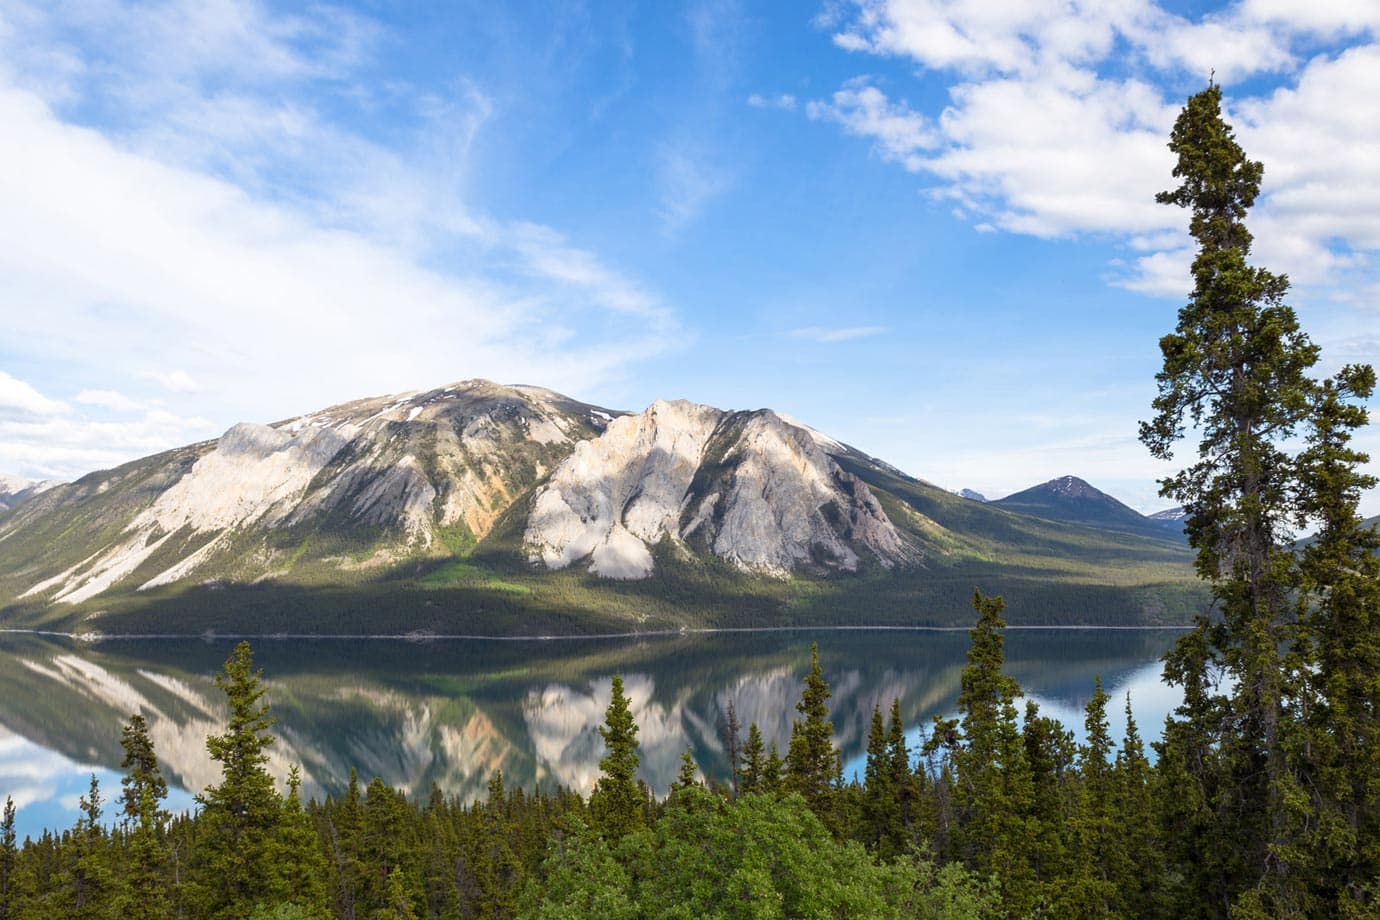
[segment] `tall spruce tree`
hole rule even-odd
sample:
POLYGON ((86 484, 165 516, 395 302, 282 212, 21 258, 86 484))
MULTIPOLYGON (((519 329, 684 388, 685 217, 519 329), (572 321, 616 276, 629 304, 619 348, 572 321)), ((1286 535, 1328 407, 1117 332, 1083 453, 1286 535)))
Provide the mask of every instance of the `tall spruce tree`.
POLYGON ((1216 606, 1166 659, 1165 679, 1184 687, 1184 700, 1162 735, 1156 786, 1172 880, 1178 880, 1176 909, 1182 916, 1295 917, 1374 910, 1376 866, 1374 804, 1380 789, 1380 761, 1362 739, 1376 737, 1375 694, 1380 688, 1380 590, 1374 556, 1375 536, 1360 529, 1355 500, 1373 481, 1356 470, 1365 457, 1347 443, 1368 418, 1358 402, 1369 397, 1376 381, 1371 367, 1350 367, 1321 384, 1308 375, 1319 356, 1284 299, 1289 281, 1247 262, 1252 240, 1243 219, 1258 195, 1264 167, 1247 158, 1221 114, 1222 90, 1212 85, 1189 99, 1170 135, 1180 185, 1156 199, 1191 210, 1190 231, 1200 247, 1192 267, 1194 289, 1173 333, 1160 340, 1164 360, 1153 421, 1141 425, 1141 438, 1155 455, 1167 460, 1190 424, 1199 436, 1196 462, 1162 483, 1162 494, 1182 504, 1199 574, 1212 584, 1216 606), (1318 525, 1320 537, 1299 558, 1290 527, 1318 525), (1309 439, 1302 452, 1294 446, 1301 433, 1309 439))
POLYGON ((644 797, 637 784, 635 776, 640 760, 637 725, 634 720, 621 676, 612 677, 611 698, 600 733, 605 745, 606 753, 600 764, 601 775, 590 797, 589 807, 592 825, 610 844, 643 826, 644 797))
MULTIPOLYGON (((1166 677, 1201 684, 1201 675, 1184 673, 1187 668, 1219 667, 1230 679, 1220 704, 1227 728, 1219 738, 1198 739, 1197 746, 1207 755, 1188 769, 1217 775, 1193 777, 1209 792, 1215 840, 1202 846, 1229 846, 1239 854, 1239 869, 1215 882, 1231 902, 1246 890, 1285 892, 1291 865, 1276 856, 1293 831, 1288 805, 1297 792, 1283 753, 1286 711, 1294 690, 1287 684, 1282 645, 1294 636, 1296 576, 1287 530, 1295 512, 1297 467, 1286 447, 1308 415, 1314 385, 1307 373, 1319 356, 1284 299, 1288 279, 1247 263, 1252 238, 1243 221, 1258 194, 1264 167, 1246 156, 1221 114, 1221 89, 1214 84, 1190 98, 1173 127, 1169 146, 1178 159, 1173 174, 1181 183, 1156 199, 1191 211, 1190 232, 1200 246, 1192 267, 1194 288, 1173 332, 1160 341, 1164 361, 1153 420, 1141 425, 1141 438, 1155 456, 1168 460, 1189 423, 1199 434, 1196 462, 1161 483, 1161 494, 1178 502, 1186 511, 1186 533, 1197 554, 1197 570, 1212 586, 1221 625, 1203 623, 1172 658, 1166 677)), ((1272 909, 1287 909, 1289 898, 1281 894, 1272 909)))

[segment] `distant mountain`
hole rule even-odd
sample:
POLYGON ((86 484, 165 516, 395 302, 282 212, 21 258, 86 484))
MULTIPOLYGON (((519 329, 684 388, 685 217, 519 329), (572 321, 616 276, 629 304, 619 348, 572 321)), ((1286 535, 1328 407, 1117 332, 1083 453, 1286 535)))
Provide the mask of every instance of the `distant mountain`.
POLYGON ((8 475, 0 474, 0 516, 18 507, 23 503, 60 483, 56 480, 34 481, 8 475))
POLYGON ((980 502, 987 502, 990 500, 981 493, 967 488, 964 488, 957 491, 956 494, 964 498, 980 502))
POLYGON ((40 492, 0 518, 0 623, 115 632, 559 633, 737 625, 967 623, 973 586, 1008 595, 1011 622, 1184 622, 1200 591, 1182 549, 1130 533, 1115 536, 1066 523, 1052 523, 954 496, 772 410, 728 411, 682 401, 658 401, 639 414, 601 408, 540 388, 472 380, 429 391, 360 400, 269 425, 236 424, 219 439, 179 448, 40 492))
MULTIPOLYGON (((1317 534, 1311 534, 1297 540, 1294 545, 1296 550, 1301 550, 1309 546, 1315 542, 1317 538, 1317 534)), ((1368 518, 1362 519, 1361 524, 1362 528, 1380 528, 1380 515, 1376 515, 1368 518)))
POLYGON ((1182 507, 1177 506, 1148 515, 1147 519, 1157 523, 1177 537, 1183 535, 1187 514, 1182 507))
POLYGON ((1165 518, 1172 512, 1161 512, 1158 518, 1147 517, 1075 476, 1063 476, 992 502, 999 507, 1048 519, 1080 524, 1102 529, 1163 539, 1177 539, 1182 531, 1181 525, 1175 532, 1173 519, 1165 518))

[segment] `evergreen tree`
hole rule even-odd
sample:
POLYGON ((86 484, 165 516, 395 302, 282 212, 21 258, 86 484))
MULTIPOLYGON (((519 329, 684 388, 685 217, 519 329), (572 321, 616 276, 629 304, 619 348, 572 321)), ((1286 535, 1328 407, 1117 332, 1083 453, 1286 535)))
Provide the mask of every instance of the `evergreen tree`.
POLYGON ((862 808, 863 828, 862 841, 871 850, 880 851, 884 841, 892 841, 892 824, 899 825, 898 797, 887 749, 887 735, 879 703, 874 705, 867 741, 862 808))
POLYGON ((749 727, 748 737, 742 751, 737 783, 737 789, 740 794, 754 793, 763 791, 766 768, 766 752, 762 736, 756 722, 752 722, 749 727))
POLYGON ((691 750, 687 748, 682 753, 680 766, 677 778, 670 787, 670 792, 673 793, 699 785, 696 764, 691 750))
MULTIPOLYGON (((1073 820, 1076 815, 1077 786, 1072 775, 1076 773, 1073 735, 1055 718, 1040 715, 1037 703, 1028 699, 1022 732, 1025 754, 1031 778, 1032 800, 1029 853, 1032 870, 1037 878, 1045 881, 1072 877, 1073 871, 1069 863, 1073 820)), ((1071 885, 1064 885, 1063 910, 1068 911, 1071 885)))
POLYGON ((275 740, 270 730, 274 722, 264 695, 260 672, 253 670, 252 652, 247 642, 241 642, 225 663, 223 673, 217 676, 217 683, 228 698, 230 716, 226 733, 207 738, 207 748, 212 759, 222 764, 222 781, 197 797, 203 808, 198 846, 197 886, 204 913, 213 918, 242 918, 251 913, 257 903, 277 904, 284 888, 273 847, 282 815, 282 803, 267 769, 267 749, 275 740))
POLYGON ((408 896, 405 873, 401 868, 395 866, 388 874, 386 888, 385 904, 373 914, 374 920, 418 920, 416 912, 408 896))
POLYGON ((644 824, 643 810, 645 797, 639 790, 635 777, 640 758, 637 738, 638 728, 631 713, 630 702, 625 695, 621 676, 615 675, 612 680, 611 700, 600 733, 605 745, 606 753, 600 764, 601 775, 590 797, 589 806, 591 821, 595 829, 612 843, 644 824))
POLYGON ((1290 754, 1303 763, 1309 797, 1306 832, 1299 837, 1295 850, 1283 855, 1306 868, 1313 912, 1343 917, 1380 913, 1376 880, 1380 878, 1380 686, 1380 532, 1362 525, 1357 507, 1362 492, 1375 486, 1376 478, 1357 471, 1370 458, 1350 446, 1352 433, 1367 424, 1368 413, 1354 401, 1368 399, 1375 390, 1376 374, 1370 366, 1349 366, 1319 387, 1309 422, 1308 447, 1300 457, 1304 484, 1301 517, 1320 525, 1314 541, 1303 551, 1302 570, 1305 588, 1314 602, 1305 619, 1306 630, 1295 645, 1306 695, 1302 702, 1300 730, 1290 754))
POLYGON ((1129 692, 1125 704, 1126 730, 1115 764, 1115 811, 1124 859, 1114 881, 1127 917, 1150 917, 1157 911, 1164 872, 1158 852, 1150 784, 1152 772, 1133 714, 1129 692))
POLYGON ((1246 157, 1221 115, 1221 89, 1211 85, 1188 100, 1170 135, 1180 186, 1156 198, 1191 210, 1190 231, 1200 246, 1193 265, 1194 290, 1174 332, 1160 341, 1164 359, 1153 421, 1142 425, 1141 438, 1156 456, 1167 459, 1189 423, 1200 433, 1196 463, 1162 483, 1162 494, 1178 500, 1188 513, 1185 530, 1197 552, 1197 571, 1212 583, 1218 617, 1204 618, 1166 662, 1166 678, 1185 687, 1185 702, 1164 732, 1158 786, 1165 824, 1179 828, 1168 848, 1175 878, 1184 879, 1179 907, 1203 916, 1286 917, 1369 909, 1365 878, 1375 878, 1376 863, 1359 852, 1377 835, 1358 831, 1376 799, 1380 762, 1356 740, 1374 736, 1373 702, 1380 656, 1373 620, 1379 603, 1372 537, 1358 527, 1355 499, 1372 482, 1356 470, 1365 458, 1347 442, 1368 419, 1359 402, 1371 395, 1376 379, 1370 367, 1349 367, 1322 384, 1307 376, 1319 356, 1284 300, 1288 280, 1247 263, 1252 239, 1243 222, 1258 193, 1264 167, 1246 157), (1289 527, 1318 524, 1320 538, 1298 560, 1289 527), (1299 433, 1309 436, 1306 450, 1293 448, 1299 433))
POLYGON ((741 740, 740 736, 741 728, 738 718, 734 701, 729 699, 726 705, 725 717, 720 730, 728 760, 731 788, 735 798, 739 791, 739 773, 741 740))
POLYGON ((371 874, 364 858, 365 835, 363 798, 357 770, 352 767, 345 796, 331 819, 331 840, 330 859, 333 882, 332 904, 336 914, 348 920, 355 920, 365 914, 360 905, 365 904, 371 874))
POLYGON ((1034 803, 1033 781, 1015 708, 1020 687, 1004 672, 1003 601, 975 592, 973 604, 980 617, 972 631, 967 663, 961 673, 959 701, 963 742, 952 754, 956 776, 955 801, 960 814, 959 839, 962 857, 972 871, 998 873, 1006 908, 1013 917, 1032 912, 1039 898, 1031 863, 1030 818, 1034 803))
POLYGON ((787 752, 785 785, 788 790, 800 793, 814 812, 829 824, 834 781, 837 770, 837 755, 832 741, 833 729, 827 705, 831 692, 820 667, 817 644, 812 644, 811 671, 807 674, 801 698, 796 708, 803 718, 793 723, 792 738, 787 752))
POLYGON ((328 916, 326 887, 327 869, 317 832, 301 801, 301 771, 293 764, 288 775, 288 794, 283 803, 283 809, 276 840, 272 846, 272 858, 284 883, 282 895, 285 901, 300 908, 304 916, 310 918, 323 918, 328 916))
POLYGON ((508 800, 501 771, 495 771, 488 788, 488 801, 479 811, 479 824, 475 857, 479 909, 482 916, 497 917, 511 916, 516 906, 516 899, 522 875, 522 864, 513 850, 511 818, 507 810, 508 800))
POLYGON ((123 728, 121 742, 126 755, 120 765, 126 772, 122 780, 123 820, 127 828, 128 852, 119 899, 120 915, 131 920, 157 920, 170 916, 170 907, 163 878, 163 868, 169 857, 168 847, 164 838, 166 825, 170 815, 160 806, 167 794, 167 785, 161 773, 146 722, 137 712, 123 728))
POLYGON ((1074 835, 1077 849, 1077 862, 1067 915, 1077 917, 1123 917, 1116 881, 1122 876, 1123 853, 1117 828, 1116 799, 1113 768, 1111 760, 1113 744, 1106 714, 1107 695, 1104 691, 1099 677, 1095 679, 1095 690, 1085 709, 1085 741, 1079 752, 1082 777, 1080 798, 1074 835))
MULTIPOLYGON (((888 725, 887 744, 887 769, 890 783, 897 793, 897 816, 901 833, 904 837, 914 822, 915 800, 919 794, 915 773, 912 769, 910 751, 905 736, 899 698, 893 698, 888 725)), ((894 842, 900 847, 901 839, 894 842)))
POLYGON ((761 792, 774 794, 782 791, 782 783, 784 771, 784 762, 778 750, 776 743, 772 741, 762 775, 761 792))
POLYGON ((1287 681, 1282 645, 1294 635, 1296 568, 1287 544, 1296 495, 1297 467, 1286 446, 1308 414, 1314 386, 1307 374, 1319 355, 1284 302, 1288 279, 1247 263, 1252 239, 1243 222, 1258 193, 1263 166, 1247 158, 1221 114, 1221 88, 1214 85, 1190 98, 1173 128, 1169 146, 1176 156, 1178 188, 1158 194, 1157 201, 1190 209, 1190 232, 1200 246, 1193 265, 1194 290, 1174 332, 1160 340, 1164 359, 1153 421, 1141 425, 1141 437, 1154 455, 1167 460, 1189 421, 1200 434, 1196 463, 1162 482, 1161 494, 1179 502, 1187 513, 1186 528, 1199 573, 1212 584, 1222 628, 1201 627, 1194 644, 1209 651, 1203 665, 1219 664, 1232 679, 1224 701, 1231 728, 1226 736, 1206 743, 1213 756, 1189 769, 1215 771, 1211 802, 1220 839, 1202 844, 1238 848, 1241 874, 1218 881, 1239 894, 1250 890, 1253 907, 1241 902, 1243 911, 1282 915, 1297 911, 1290 863, 1276 855, 1296 831, 1290 804, 1300 793, 1283 751, 1287 709, 1295 689, 1287 681))
POLYGON ((15 920, 18 915, 18 886, 17 882, 18 852, 16 841, 15 820, 16 810, 12 797, 7 796, 0 825, 0 920, 15 920))
POLYGON ((108 916, 116 887, 108 838, 101 822, 103 811, 98 779, 92 774, 88 791, 79 801, 80 816, 71 837, 70 867, 65 874, 67 881, 67 890, 62 899, 65 915, 73 920, 94 920, 108 916))

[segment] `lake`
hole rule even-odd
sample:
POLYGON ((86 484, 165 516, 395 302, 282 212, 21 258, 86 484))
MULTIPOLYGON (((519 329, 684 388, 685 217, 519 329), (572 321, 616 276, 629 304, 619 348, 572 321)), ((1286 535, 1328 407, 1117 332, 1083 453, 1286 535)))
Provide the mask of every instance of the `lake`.
MULTIPOLYGON (((605 639, 483 640, 260 639, 252 642, 278 725, 269 769, 282 780, 293 763, 302 767, 307 795, 340 794, 352 768, 414 795, 426 795, 432 786, 466 799, 482 797, 494 770, 523 787, 564 785, 586 793, 597 776, 602 747, 598 729, 609 701, 611 676, 622 674, 640 732, 643 778, 664 795, 687 747, 710 779, 728 781, 723 726, 731 702, 745 733, 752 721, 785 752, 813 642, 818 643, 823 671, 834 693, 830 705, 836 737, 851 771, 860 771, 872 709, 898 698, 913 743, 934 717, 953 714, 968 643, 967 631, 899 630, 802 630, 716 633, 605 639)), ((176 812, 193 806, 192 794, 219 780, 219 768, 206 754, 205 737, 224 730, 225 700, 214 679, 235 642, 227 639, 108 640, 96 643, 0 632, 0 798, 15 797, 19 836, 70 826, 93 772, 108 804, 119 796, 120 728, 134 710, 143 712, 173 792, 168 805, 176 812)), ((1099 674, 1113 701, 1108 706, 1115 738, 1121 738, 1126 693, 1144 737, 1155 739, 1179 694, 1161 683, 1159 659, 1181 632, 1174 630, 1023 629, 1007 631, 1007 669, 1042 709, 1081 734, 1084 707, 1099 674)))

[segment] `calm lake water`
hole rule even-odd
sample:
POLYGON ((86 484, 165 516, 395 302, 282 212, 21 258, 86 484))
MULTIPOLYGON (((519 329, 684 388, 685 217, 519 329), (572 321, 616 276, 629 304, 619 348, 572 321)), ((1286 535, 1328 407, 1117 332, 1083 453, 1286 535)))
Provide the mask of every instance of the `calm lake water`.
MULTIPOLYGON (((339 794, 354 767, 365 782, 374 776, 413 795, 426 795, 432 785, 465 798, 481 797, 494 770, 527 788, 560 784, 587 792, 596 776, 603 746, 597 731, 609 701, 611 675, 622 674, 640 730, 643 778, 663 794, 688 747, 709 778, 728 779, 722 728, 731 701, 744 731, 752 721, 784 751, 814 642, 830 687, 835 738, 852 769, 860 770, 872 708, 898 699, 913 741, 935 716, 952 715, 968 644, 967 632, 851 630, 729 633, 590 640, 259 640, 253 644, 278 724, 270 768, 281 780, 292 763, 301 765, 308 795, 339 794)), ((119 796, 120 728, 133 711, 143 711, 165 772, 176 789, 169 802, 174 811, 192 807, 192 794, 219 780, 218 766, 206 756, 205 737, 223 730, 226 707, 213 679, 234 644, 231 640, 117 640, 93 644, 0 632, 0 798, 14 796, 20 836, 71 825, 93 772, 108 802, 119 796)), ((1099 674, 1109 694, 1114 737, 1121 737, 1127 692, 1143 735, 1153 740, 1179 696, 1161 683, 1159 659, 1180 633, 1172 630, 1078 630, 1008 630, 1007 669, 1046 713, 1081 733, 1084 707, 1099 674)))

